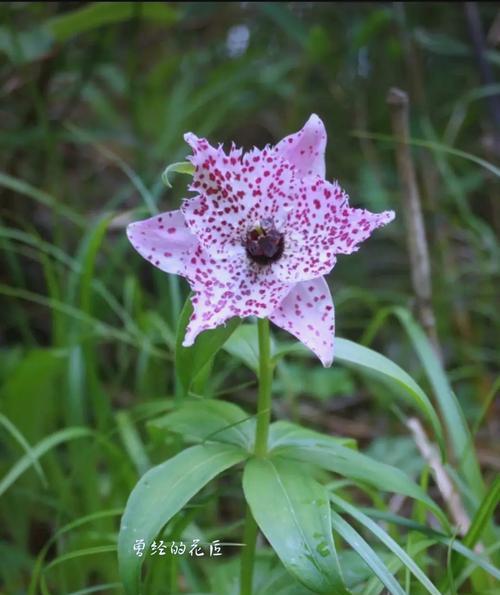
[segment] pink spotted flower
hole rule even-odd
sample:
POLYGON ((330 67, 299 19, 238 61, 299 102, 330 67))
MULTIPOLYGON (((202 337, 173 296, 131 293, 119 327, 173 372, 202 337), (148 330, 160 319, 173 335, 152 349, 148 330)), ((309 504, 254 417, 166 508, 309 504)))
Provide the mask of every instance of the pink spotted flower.
POLYGON ((377 214, 349 206, 347 195, 337 182, 325 180, 325 161, 326 131, 320 118, 313 114, 300 131, 285 138, 276 145, 244 152, 233 144, 228 153, 191 133, 184 137, 194 153, 189 158, 196 169, 189 190, 195 195, 184 200, 181 208, 129 225, 127 231, 130 242, 141 255, 161 270, 186 277, 193 291, 193 311, 182 345, 191 346, 201 331, 217 327, 232 317, 267 317, 275 324, 294 335, 317 355, 325 367, 333 361, 334 309, 331 295, 324 277, 333 269, 338 254, 349 254, 357 250, 360 242, 368 238, 373 230, 390 222, 394 217, 393 210, 377 214))

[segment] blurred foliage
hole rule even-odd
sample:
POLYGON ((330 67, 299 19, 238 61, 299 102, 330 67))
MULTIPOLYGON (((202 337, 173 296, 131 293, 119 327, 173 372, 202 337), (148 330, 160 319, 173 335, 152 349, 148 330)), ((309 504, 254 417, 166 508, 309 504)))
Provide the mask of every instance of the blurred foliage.
MULTIPOLYGON (((386 93, 393 84, 409 91, 411 103, 411 127, 432 260, 434 309, 450 379, 470 426, 478 425, 475 446, 487 480, 498 468, 498 403, 494 399, 498 364, 499 188, 496 176, 466 155, 498 165, 500 132, 492 98, 498 98, 499 85, 480 76, 486 63, 496 77, 500 63, 497 5, 477 3, 487 41, 478 63, 463 6, 457 3, 389 3, 45 2, 13 2, 0 4, 0 218, 1 272, 0 409, 22 438, 2 424, 0 468, 4 476, 37 444, 48 447, 39 466, 32 464, 2 495, 0 554, 4 593, 70 593, 102 584, 101 592, 119 592, 115 554, 118 516, 140 472, 176 452, 179 442, 166 440, 144 422, 171 408, 183 391, 173 367, 177 323, 188 287, 148 266, 130 247, 123 232, 127 222, 161 210, 175 209, 185 195, 186 176, 172 174, 173 190, 166 190, 160 177, 167 164, 182 161, 188 153, 182 134, 190 130, 215 142, 262 146, 300 128, 312 111, 322 116, 328 132, 327 177, 338 178, 354 205, 377 211, 392 207, 399 214, 394 224, 370 239, 370 246, 346 260, 341 259, 330 277, 339 334, 359 341, 380 310, 388 306, 414 307, 393 142, 370 134, 391 135, 386 93)), ((407 437, 407 430, 392 413, 384 388, 341 366, 325 371, 305 360, 291 357, 280 365, 275 388, 285 395, 276 401, 276 413, 328 432, 353 436, 379 459, 396 464, 418 478, 423 466, 407 437), (396 450, 412 461, 397 460, 396 450)), ((206 505, 200 518, 188 510, 174 531, 238 540, 242 528, 235 525, 241 496, 225 477, 196 497, 206 505)), ((208 396, 224 395, 254 411, 253 375, 228 354, 221 352, 210 376, 191 388, 208 396)), ((193 569, 190 560, 154 565, 147 593, 161 593, 166 580, 181 574, 186 589, 203 591, 209 578, 215 593, 231 583, 233 572, 217 560, 193 569)), ((411 373, 427 389, 431 387, 402 329, 388 319, 377 334, 374 346, 411 373)), ((351 585, 364 585, 368 569, 350 552, 343 552, 351 585)), ((419 547, 400 527, 390 525, 411 552, 419 547)), ((258 569, 273 568, 276 576, 284 571, 264 556, 258 569)), ((425 551, 415 558, 427 565, 425 551)), ((382 497, 371 494, 378 508, 382 497)))

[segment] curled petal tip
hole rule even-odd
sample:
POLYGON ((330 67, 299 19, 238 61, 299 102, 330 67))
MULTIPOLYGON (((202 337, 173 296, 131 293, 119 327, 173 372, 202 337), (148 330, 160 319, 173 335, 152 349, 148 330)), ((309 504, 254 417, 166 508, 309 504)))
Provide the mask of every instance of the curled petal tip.
POLYGON ((278 153, 295 167, 300 177, 315 175, 325 178, 325 160, 324 156, 325 152, 327 136, 323 122, 317 115, 312 113, 301 130, 282 139, 276 146, 278 153))
POLYGON ((126 228, 126 234, 129 241, 132 241, 133 231, 136 226, 136 222, 132 222, 128 224, 126 228))
POLYGON ((322 120, 316 113, 312 113, 307 121, 306 125, 307 124, 318 124, 322 127, 324 128, 324 124, 322 120))
POLYGON ((188 336, 186 335, 182 343, 182 346, 185 347, 189 347, 193 345, 194 343, 194 339, 189 338, 185 338, 188 336))

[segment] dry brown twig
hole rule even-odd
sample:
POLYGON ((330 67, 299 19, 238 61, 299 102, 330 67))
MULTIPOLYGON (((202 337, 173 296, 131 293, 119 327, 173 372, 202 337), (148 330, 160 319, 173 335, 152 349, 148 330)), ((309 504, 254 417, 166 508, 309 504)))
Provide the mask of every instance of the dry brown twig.
POLYGON ((406 423, 413 435, 417 447, 422 456, 432 470, 436 484, 456 526, 459 534, 464 536, 470 526, 470 520, 468 515, 463 506, 461 499, 441 461, 439 454, 434 445, 430 442, 424 429, 420 421, 416 418, 409 418, 406 423))
POLYGON ((409 145, 409 105, 407 93, 397 88, 391 88, 388 93, 387 102, 391 108, 392 127, 396 141, 396 156, 399 176, 402 187, 403 213, 407 235, 412 283, 416 299, 416 308, 418 317, 438 356, 442 360, 442 354, 437 334, 435 318, 431 302, 432 293, 430 260, 424 225, 420 198, 415 169, 409 145))
MULTIPOLYGON (((407 236, 412 284, 416 299, 417 315, 433 347, 437 357, 442 360, 442 352, 437 334, 435 317, 432 305, 432 290, 430 261, 416 173, 409 144, 409 101, 406 92, 396 88, 390 88, 387 101, 391 109, 392 126, 396 142, 396 156, 399 176, 402 187, 402 199, 403 213, 407 236)), ((438 453, 427 437, 424 429, 418 419, 411 418, 405 423, 413 435, 418 449, 431 468, 438 488, 448 508, 459 533, 464 536, 470 525, 470 520, 461 500, 460 496, 442 463, 438 453)))

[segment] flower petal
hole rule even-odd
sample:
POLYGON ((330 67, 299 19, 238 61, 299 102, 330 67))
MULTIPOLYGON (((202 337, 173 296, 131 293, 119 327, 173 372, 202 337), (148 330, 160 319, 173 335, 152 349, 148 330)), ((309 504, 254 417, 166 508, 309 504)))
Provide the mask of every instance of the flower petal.
POLYGON ((206 250, 215 257, 220 257, 244 253, 243 242, 248 230, 257 224, 264 218, 272 218, 277 226, 286 219, 287 207, 286 203, 296 187, 296 172, 289 162, 277 155, 274 149, 267 147, 262 150, 255 149, 243 155, 241 150, 233 146, 227 156, 221 148, 215 149, 206 141, 190 133, 185 135, 185 139, 193 147, 193 155, 189 158, 195 166, 193 182, 188 189, 197 193, 195 197, 185 200, 181 208, 186 218, 187 224, 206 250))
POLYGON ((289 213, 285 231, 285 249, 283 257, 274 265, 275 275, 284 281, 292 283, 311 279, 328 274, 335 264, 337 254, 349 254, 359 249, 359 244, 370 236, 373 230, 390 222, 395 216, 394 211, 387 211, 377 214, 364 210, 349 207, 347 195, 337 182, 330 183, 314 175, 302 179, 298 199, 293 206, 293 210, 289 213))
POLYGON ((341 211, 342 222, 334 235, 330 235, 327 244, 333 247, 336 254, 350 254, 358 250, 360 243, 370 237, 374 230, 391 222, 395 217, 395 212, 391 210, 378 213, 373 213, 364 209, 352 208, 348 208, 341 211))
POLYGON ((317 355, 324 367, 329 367, 333 360, 334 321, 334 308, 329 288, 324 278, 322 277, 310 281, 298 283, 288 294, 277 309, 273 311, 269 317, 272 322, 292 334, 317 355))
POLYGON ((312 114, 302 129, 298 132, 288 136, 283 139, 276 145, 276 149, 280 155, 294 165, 298 172, 300 177, 311 175, 317 175, 323 178, 325 177, 325 151, 327 139, 326 131, 323 122, 316 114, 312 114))
POLYGON ((226 155, 221 144, 216 148, 211 145, 206 138, 201 138, 190 132, 184 135, 185 140, 193 150, 193 154, 187 158, 194 165, 195 170, 190 188, 207 196, 215 195, 226 188, 228 180, 225 176, 227 168, 241 166, 241 160, 242 150, 236 148, 233 144, 229 155, 226 155))
POLYGON ((234 316, 243 317, 251 316, 266 317, 277 308, 291 288, 289 284, 282 283, 274 277, 270 268, 263 269, 249 268, 247 258, 235 257, 226 259, 211 259, 192 273, 192 288, 196 292, 192 299, 194 310, 186 331, 183 345, 188 346, 192 345, 197 335, 202 331, 216 327, 234 316))
POLYGON ((127 228, 127 235, 133 247, 146 259, 165 272, 187 276, 191 259, 195 253, 199 242, 186 225, 184 217, 180 210, 163 213, 148 219, 132 223, 127 228))

